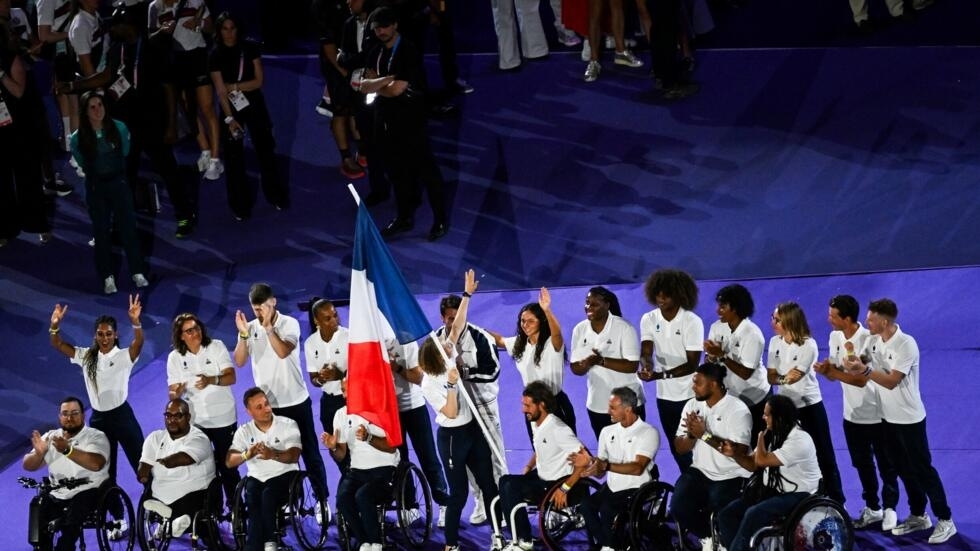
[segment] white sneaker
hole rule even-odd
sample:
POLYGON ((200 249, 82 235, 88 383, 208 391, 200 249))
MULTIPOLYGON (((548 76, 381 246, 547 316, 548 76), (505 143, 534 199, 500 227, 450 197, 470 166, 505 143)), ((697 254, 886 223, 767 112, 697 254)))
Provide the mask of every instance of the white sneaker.
POLYGON ((591 49, 589 41, 586 37, 583 41, 583 48, 581 52, 581 61, 588 63, 591 59, 591 49))
POLYGON ((171 535, 175 538, 179 537, 186 532, 191 525, 191 520, 190 516, 185 514, 173 520, 171 524, 171 535))
POLYGON ((897 526, 897 515, 894 509, 886 508, 883 513, 882 524, 882 531, 889 531, 893 529, 897 526))
POLYGON ((533 542, 521 540, 516 540, 518 541, 513 541, 503 548, 503 551, 531 551, 535 548, 533 542))
POLYGON ((278 551, 278 544, 275 542, 265 542, 264 545, 264 551, 278 551))
POLYGON ((202 151, 197 161, 197 165, 199 172, 205 172, 209 167, 211 159, 211 155, 210 151, 206 150, 202 151))
POLYGON ((107 534, 110 541, 118 541, 124 538, 127 533, 129 528, 128 523, 124 518, 118 522, 118 526, 109 530, 107 534))
POLYGON ((132 274, 132 280, 137 288, 141 288, 146 287, 149 285, 148 281, 142 273, 132 274))
POLYGON ((104 281, 104 293, 108 295, 109 294, 114 294, 118 291, 113 276, 107 276, 104 281))
POLYGON ((219 159, 210 159, 209 164, 204 174, 204 178, 213 181, 219 179, 224 171, 223 164, 219 159))
POLYGON ((714 551, 714 541, 712 537, 707 537, 700 540, 701 544, 702 551, 714 551))
POLYGON ((486 522, 487 517, 484 505, 482 499, 478 499, 475 504, 473 511, 469 517, 469 521, 471 525, 477 525, 486 522))
POLYGON ((634 68, 643 67, 643 62, 636 57, 629 49, 626 49, 621 52, 616 52, 614 58, 615 64, 634 68))
POLYGON ((866 527, 872 524, 883 520, 883 512, 881 509, 873 510, 868 507, 864 507, 859 517, 854 520, 854 528, 861 529, 866 527))
POLYGON ((371 545, 373 544, 365 543, 361 543, 358 549, 358 551, 371 551, 371 545))
POLYGON ((606 546, 602 546, 600 550, 601 551, 616 551, 616 549, 612 547, 606 546))
POLYGON ((584 78, 585 82, 593 82, 598 79, 599 75, 601 71, 601 64, 597 61, 589 61, 587 68, 584 74, 584 78))
POLYGON ((446 506, 442 505, 438 507, 437 528, 444 528, 446 520, 445 518, 446 514, 446 506))
POLYGON ((563 45, 567 47, 574 47, 579 45, 582 41, 574 31, 566 28, 558 29, 558 41, 563 45))
POLYGON ((938 521, 934 530, 928 541, 931 544, 937 544, 944 543, 957 533, 957 530, 953 522, 950 518, 949 520, 938 520, 938 521))
POLYGON ((154 499, 147 499, 144 503, 144 509, 158 514, 165 519, 169 519, 172 514, 172 509, 162 502, 154 499))
POLYGON ((373 543, 375 544, 371 544, 370 551, 383 551, 384 547, 383 548, 383 544, 379 543, 373 543))
POLYGON ((910 515, 901 523, 896 526, 892 531, 892 535, 903 535, 918 531, 929 529, 933 526, 931 519, 927 514, 923 514, 922 516, 910 515))

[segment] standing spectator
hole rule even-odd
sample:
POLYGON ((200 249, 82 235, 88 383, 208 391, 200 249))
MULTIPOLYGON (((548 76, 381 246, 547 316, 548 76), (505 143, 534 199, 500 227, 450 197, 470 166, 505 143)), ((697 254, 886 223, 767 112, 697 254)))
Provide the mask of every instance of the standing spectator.
POLYGON ((140 249, 136 233, 136 219, 131 190, 126 182, 126 158, 129 153, 130 140, 128 128, 121 122, 107 117, 102 97, 94 92, 85 92, 80 101, 85 115, 81 118, 79 128, 71 137, 72 154, 85 173, 86 200, 93 227, 96 268, 102 281, 105 294, 112 294, 117 291, 112 264, 110 228, 114 225, 120 236, 126 255, 132 279, 137 288, 145 287, 149 284, 144 275, 146 267, 140 249))
POLYGON ((548 55, 549 51, 539 11, 539 0, 491 0, 495 32, 496 32, 499 58, 498 67, 502 70, 511 70, 520 66, 522 56, 528 59, 539 59, 548 55))
POLYGON ((245 128, 249 132, 259 163, 262 190, 266 200, 278 210, 289 208, 289 193, 287 183, 279 176, 271 121, 262 91, 264 74, 258 45, 240 38, 240 24, 230 13, 224 12, 218 16, 219 38, 210 55, 209 63, 211 78, 218 96, 225 123, 220 133, 226 153, 226 186, 229 204, 236 218, 240 220, 249 218, 255 201, 255 190, 248 182, 245 170, 244 139, 245 128))
POLYGON ((437 39, 440 70, 445 89, 450 95, 471 93, 475 90, 469 83, 460 77, 460 70, 457 58, 452 12, 449 8, 449 3, 454 0, 396 0, 395 4, 401 13, 400 18, 400 33, 422 51, 426 51, 426 36, 431 25, 437 39))
MULTIPOLYGON (((51 62, 53 81, 57 83, 74 80, 77 63, 69 51, 68 30, 73 18, 71 0, 37 0, 37 21, 38 37, 41 43, 38 56, 51 62)), ((70 151, 69 140, 71 133, 78 128, 79 120, 78 98, 74 96, 56 95, 55 99, 61 118, 62 131, 60 138, 64 151, 70 151)))
POLYGON ((678 59, 678 38, 681 34, 682 6, 683 0, 656 0, 650 2, 651 32, 651 54, 653 70, 665 99, 680 99, 696 93, 699 89, 697 84, 689 82, 682 60, 678 59))
MULTIPOLYGON (((601 66, 599 60, 600 55, 602 11, 605 5, 609 6, 612 31, 615 45, 614 64, 635 68, 640 67, 644 64, 625 46, 624 31, 625 20, 623 8, 623 0, 590 0, 589 5, 588 43, 590 47, 588 64, 584 76, 585 82, 592 82, 597 79, 601 71, 601 66)), ((673 2, 678 2, 681 0, 666 0, 673 2)), ((676 42, 676 32, 672 37, 676 42)))

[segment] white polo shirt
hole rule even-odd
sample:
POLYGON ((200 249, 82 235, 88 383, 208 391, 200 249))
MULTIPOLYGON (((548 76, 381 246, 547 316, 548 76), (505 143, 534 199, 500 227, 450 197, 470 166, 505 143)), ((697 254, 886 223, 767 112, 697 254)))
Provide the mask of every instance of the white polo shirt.
POLYGON ((872 336, 868 345, 873 368, 887 373, 896 370, 906 374, 894 389, 879 387, 879 394, 882 416, 885 421, 896 424, 911 424, 921 422, 927 415, 919 390, 919 349, 914 338, 902 332, 899 326, 896 332, 887 342, 883 342, 879 335, 872 336))
MULTIPOLYGON (((872 381, 868 381, 864 387, 841 383, 843 398, 843 418, 850 422, 858 424, 876 424, 881 422, 881 415, 878 392, 878 386, 872 381)), ((865 348, 870 340, 870 332, 864 327, 859 324, 859 328, 849 340, 845 338, 843 331, 835 330, 830 333, 828 350, 831 362, 838 366, 843 366, 843 361, 849 355, 844 343, 849 342, 853 345, 854 354, 859 356, 865 354, 865 348)))
POLYGON ((173 35, 175 51, 188 51, 199 48, 206 48, 206 43, 201 32, 183 27, 185 23, 198 15, 199 10, 203 9, 201 20, 210 16, 208 9, 203 0, 185 0, 180 13, 174 13, 181 1, 177 0, 170 6, 166 6, 163 0, 153 0, 148 9, 148 28, 151 33, 168 22, 176 20, 173 35))
MULTIPOLYGON (((317 330, 304 341, 304 348, 307 372, 312 373, 317 373, 325 366, 334 367, 344 374, 348 369, 348 342, 349 334, 347 329, 340 325, 329 342, 325 342, 317 330)), ((324 382, 321 388, 323 393, 337 396, 342 395, 341 384, 340 380, 324 382)))
MULTIPOLYGON (((37 13, 38 27, 43 26, 49 26, 52 32, 69 32, 71 13, 71 0, 37 0, 37 13)), ((67 53, 67 44, 68 40, 64 39, 56 43, 55 48, 57 55, 63 55, 67 53)))
POLYGON ((98 15, 80 9, 75 16, 68 30, 69 40, 77 56, 91 54, 97 46, 102 45, 102 59, 92 59, 93 67, 99 69, 107 51, 106 39, 107 35, 102 27, 98 15))
MULTIPOLYGON (((101 455, 106 459, 102 469, 95 471, 88 470, 65 456, 53 447, 49 445, 43 460, 48 465, 49 477, 53 483, 58 483, 64 479, 75 478, 88 478, 88 483, 71 489, 61 488, 53 491, 51 495, 57 499, 68 500, 83 491, 99 487, 109 477, 110 457, 110 447, 108 439, 103 432, 85 425, 75 436, 69 439, 70 445, 78 450, 101 455)), ((43 434, 42 438, 50 444, 52 437, 62 435, 62 429, 54 429, 43 434)))
POLYGON ((768 382, 766 369, 762 361, 765 344, 763 333, 755 323, 747 318, 741 321, 733 332, 726 322, 716 321, 710 326, 708 340, 719 343, 725 356, 732 358, 743 366, 753 370, 749 379, 744 379, 729 369, 724 381, 729 393, 738 397, 750 407, 758 404, 766 398, 771 387, 768 382))
MULTIPOLYGON (((682 422, 679 426, 676 436, 686 436, 687 432, 683 420, 693 411, 705 420, 706 431, 718 438, 731 441, 737 444, 751 446, 752 418, 747 406, 738 398, 727 393, 713 407, 709 407, 706 401, 699 401, 693 398, 686 403, 681 415, 682 422)), ((742 467, 732 458, 726 456, 703 440, 697 440, 693 449, 693 466, 699 470, 709 479, 715 481, 727 480, 739 477, 748 477, 751 473, 742 467)))
MULTIPOLYGON (((772 452, 782 464, 779 468, 781 475, 784 479, 782 485, 783 493, 798 492, 816 493, 822 476, 817 459, 815 446, 810 435, 799 427, 793 427, 790 431, 785 442, 780 447, 772 452)), ((769 470, 767 468, 764 477, 764 481, 768 481, 769 470)))
POLYGON ((770 338, 768 354, 768 367, 776 370, 780 376, 785 375, 795 368, 805 374, 797 383, 778 385, 778 394, 789 397, 798 409, 821 402, 822 396, 815 372, 812 368, 818 357, 818 349, 814 338, 807 338, 802 345, 787 342, 781 337, 777 335, 770 338))
POLYGON ((457 416, 453 419, 448 418, 441 411, 448 401, 448 376, 444 374, 435 376, 425 373, 421 384, 421 388, 425 398, 436 413, 435 422, 440 426, 449 428, 464 426, 473 420, 473 415, 464 398, 459 395, 460 390, 457 385, 456 401, 458 400, 457 416))
POLYGON ((166 429, 153 431, 144 441, 140 462, 152 465, 152 480, 151 487, 154 498, 167 504, 171 504, 182 497, 192 492, 206 489, 215 475, 215 464, 211 443, 206 434, 195 426, 191 426, 189 433, 174 440, 166 429), (157 461, 181 452, 188 454, 195 462, 191 465, 168 468, 157 461))
MULTIPOLYGON (((247 451, 253 445, 263 441, 268 447, 282 451, 294 448, 301 448, 301 436, 296 422, 287 417, 273 415, 272 424, 266 432, 261 431, 255 424, 254 420, 239 427, 233 438, 231 449, 241 452, 247 451)), ((248 476, 263 482, 286 473, 299 470, 298 463, 283 463, 274 459, 266 459, 250 456, 246 462, 248 476)))
POLYGON ((334 432, 338 435, 338 443, 347 444, 351 468, 363 470, 384 467, 396 467, 400 460, 400 451, 396 448, 392 453, 385 453, 366 441, 356 439, 356 432, 359 426, 363 424, 371 436, 382 438, 386 437, 386 433, 381 427, 371 424, 360 415, 347 415, 347 407, 343 406, 335 414, 333 421, 334 432))
POLYGON ((121 348, 115 347, 106 354, 98 352, 96 378, 97 384, 89 379, 85 365, 85 356, 88 348, 76 347, 74 357, 70 358, 71 363, 81 366, 87 393, 91 406, 94 410, 102 412, 113 410, 126 402, 128 395, 128 388, 129 380, 135 361, 131 360, 128 348, 121 348))
POLYGON ((398 402, 399 412, 409 411, 425 405, 425 399, 421 387, 408 381, 403 375, 405 370, 418 368, 418 356, 419 348, 416 342, 411 342, 404 345, 399 344, 396 339, 387 339, 385 342, 391 363, 403 370, 402 374, 396 373, 397 369, 393 367, 392 374, 396 395, 398 402))
MULTIPOLYGON (((522 356, 519 360, 515 359, 515 365, 521 377, 522 382, 525 387, 532 382, 541 381, 556 395, 563 390, 564 355, 565 351, 564 345, 556 351, 549 336, 549 340, 543 347, 539 364, 534 362, 535 348, 529 341, 526 345, 522 356)), ((514 346, 518 337, 504 338, 505 349, 513 358, 514 352, 514 346)))
MULTIPOLYGON (((593 331, 590 320, 584 320, 576 325, 572 334, 570 362, 577 362, 592 355, 595 348, 604 357, 634 361, 639 361, 639 345, 636 330, 632 325, 621 317, 610 314, 600 334, 593 331)), ((589 369, 587 376, 587 400, 586 407, 593 412, 604 413, 608 412, 608 402, 612 389, 619 387, 628 387, 636 392, 638 399, 638 405, 643 405, 646 401, 642 383, 636 373, 620 373, 601 366, 594 366, 589 369)))
POLYGON ((277 312, 276 320, 273 329, 283 341, 294 345, 292 352, 285 358, 280 358, 270 344, 268 336, 257 318, 249 322, 247 345, 251 357, 254 383, 264 391, 272 408, 281 408, 299 404, 310 397, 301 367, 299 350, 300 328, 297 319, 277 312))
POLYGON ((606 484, 612 492, 638 488, 652 479, 651 471, 654 465, 654 459, 659 447, 659 434, 656 429, 641 419, 637 419, 631 426, 625 427, 620 423, 615 423, 603 428, 599 434, 597 457, 606 460, 611 463, 627 463, 635 461, 637 456, 649 457, 650 461, 645 471, 639 475, 630 475, 607 472, 606 484))
POLYGON ((539 424, 532 422, 533 447, 536 455, 537 472, 540 479, 546 481, 555 481, 572 473, 573 468, 567 459, 569 455, 576 452, 584 446, 568 426, 555 415, 550 414, 539 424))
POLYGON ((211 384, 200 390, 194 387, 200 375, 210 378, 219 376, 224 369, 233 366, 227 348, 221 340, 214 339, 206 346, 202 346, 197 354, 190 352, 181 355, 176 349, 169 353, 167 363, 167 386, 186 382, 184 396, 191 410, 193 425, 205 428, 217 428, 226 427, 237 423, 237 406, 231 387, 211 384))
MULTIPOLYGON (((653 346, 654 370, 660 372, 675 368, 688 362, 687 352, 692 351, 703 352, 704 329, 702 319, 692 312, 680 308, 673 320, 667 321, 658 308, 644 314, 640 322, 640 342, 651 342, 653 346)), ((693 373, 682 377, 656 380, 657 399, 679 402, 688 400, 694 396, 692 384, 693 373)))

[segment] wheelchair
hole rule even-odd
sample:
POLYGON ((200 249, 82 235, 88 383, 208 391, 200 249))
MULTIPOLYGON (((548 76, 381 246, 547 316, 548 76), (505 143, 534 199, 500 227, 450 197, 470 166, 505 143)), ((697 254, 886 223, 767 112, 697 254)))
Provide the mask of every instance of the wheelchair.
MULTIPOLYGON (((286 501, 280 509, 276 519, 277 530, 281 548, 293 549, 289 546, 284 544, 287 528, 292 527, 296 539, 302 549, 311 551, 323 548, 327 535, 327 527, 330 521, 326 499, 317 497, 307 473, 301 470, 294 472, 286 501)), ((249 477, 245 476, 236 487, 234 502, 231 512, 231 530, 236 548, 243 549, 246 543, 249 512, 246 507, 245 484, 249 477)))
MULTIPOLYGON (((84 534, 85 530, 95 530, 97 541, 100 551, 132 551, 135 541, 132 528, 136 524, 132 504, 126 493, 111 481, 106 481, 99 487, 96 507, 86 515, 81 524, 82 535, 79 539, 79 549, 85 551, 86 545, 84 534)), ((36 490, 36 496, 31 500, 29 514, 28 541, 36 551, 40 548, 42 542, 50 538, 59 531, 62 519, 57 516, 42 526, 40 517, 45 501, 52 499, 51 492, 60 488, 74 488, 89 482, 86 478, 62 480, 53 484, 47 476, 40 481, 26 477, 19 477, 18 481, 23 487, 36 490)))
MULTIPOLYGON (((584 521, 578 511, 579 504, 587 497, 598 491, 601 486, 597 481, 591 478, 581 478, 568 494, 566 507, 562 508, 556 507, 552 501, 554 495, 568 479, 567 475, 555 482, 546 493, 539 504, 520 503, 509 513, 508 520, 511 531, 511 541, 517 541, 515 515, 519 508, 524 508, 530 513, 537 512, 537 523, 539 537, 546 548, 555 551, 566 549, 580 549, 588 547, 587 539, 584 530, 584 521)), ((496 506, 500 499, 498 495, 491 505, 491 518, 493 533, 492 550, 502 549, 505 543, 500 526, 500 521, 496 517, 496 506)))
MULTIPOLYGON (((404 542, 399 548, 423 549, 431 536, 433 517, 431 489, 427 480, 419 467, 410 462, 403 461, 396 468, 390 485, 391 489, 390 498, 384 503, 378 505, 378 512, 383 542, 393 527, 404 542)), ((337 518, 338 538, 342 551, 352 551, 350 532, 345 519, 338 513, 337 518)))
POLYGON ((765 551, 797 550, 802 551, 852 551, 854 543, 854 529, 852 521, 843 506, 834 500, 822 495, 814 494, 804 499, 781 521, 756 531, 750 539, 750 549, 765 551))
POLYGON ((667 509, 674 489, 672 485, 659 480, 659 472, 655 464, 651 473, 653 479, 638 488, 630 499, 627 514, 621 522, 618 516, 614 523, 614 530, 624 535, 624 540, 629 542, 629 551, 672 550, 678 548, 681 540, 676 522, 671 528, 672 520, 669 516, 667 509))
MULTIPOLYGON (((222 498, 222 489, 219 477, 211 481, 206 491, 206 495, 202 508, 193 514, 190 532, 192 550, 202 549, 200 545, 202 539, 208 550, 230 551, 236 548, 228 517, 221 516, 222 498)), ((170 514, 162 514, 158 505, 147 508, 147 501, 151 499, 148 485, 139 502, 137 509, 137 537, 142 551, 167 551, 172 540, 171 527, 173 519, 170 514)))

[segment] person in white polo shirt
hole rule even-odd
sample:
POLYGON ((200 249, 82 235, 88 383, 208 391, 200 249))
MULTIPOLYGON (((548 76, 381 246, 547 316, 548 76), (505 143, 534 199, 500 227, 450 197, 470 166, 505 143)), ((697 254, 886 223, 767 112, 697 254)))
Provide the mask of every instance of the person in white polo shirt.
POLYGON ((858 473, 865 505, 860 515, 854 522, 855 528, 864 528, 879 521, 883 531, 889 531, 897 526, 897 515, 895 510, 899 500, 898 474, 886 450, 878 387, 875 383, 867 381, 861 373, 854 373, 844 369, 844 360, 851 355, 866 355, 866 347, 871 337, 870 332, 858 322, 859 304, 854 297, 847 295, 837 295, 830 300, 828 320, 833 328, 829 338, 829 357, 814 365, 814 369, 829 380, 841 382, 843 397, 843 430, 852 464, 858 473), (879 500, 879 473, 881 478, 881 496, 879 500))
POLYGON ((895 465, 909 495, 910 516, 891 531, 897 536, 932 528, 932 522, 924 509, 929 502, 938 522, 928 542, 933 544, 944 543, 957 533, 951 514, 942 480, 932 463, 926 428, 926 412, 920 393, 919 349, 914 338, 903 332, 897 323, 898 309, 894 301, 884 298, 870 302, 866 319, 868 329, 872 336, 865 350, 870 359, 870 366, 859 356, 844 358, 844 365, 850 371, 860 373, 866 381, 872 382, 878 386, 887 452, 895 465))
MULTIPOLYGON (((332 432, 324 432, 320 438, 338 463, 348 458, 350 467, 343 476, 337 490, 337 507, 355 539, 360 544, 359 551, 382 551, 382 537, 377 506, 387 502, 391 496, 391 486, 396 468, 400 460, 399 450, 391 446, 383 429, 369 422, 358 414, 348 414, 346 404, 335 413, 332 432)), ((347 382, 346 378, 340 381, 345 394, 347 382)))
POLYGON ((190 527, 193 515, 203 508, 207 495, 207 488, 215 477, 215 468, 211 443, 205 433, 191 425, 191 411, 187 402, 179 398, 168 401, 164 415, 165 429, 152 432, 145 440, 137 478, 142 484, 149 484, 152 498, 143 503, 146 509, 171 519, 171 536, 178 537, 190 527))
POLYGON ((59 418, 60 428, 48 431, 42 435, 36 429, 31 436, 32 450, 23 457, 22 465, 25 470, 31 472, 39 470, 43 465, 48 465, 48 476, 53 484, 62 484, 68 479, 87 479, 86 483, 70 488, 58 488, 51 493, 51 499, 44 502, 37 518, 40 549, 51 549, 51 534, 43 527, 60 515, 65 519, 60 528, 60 535, 55 550, 74 550, 81 531, 81 523, 91 510, 95 509, 98 499, 98 489, 109 477, 109 442, 104 433, 96 429, 85 426, 84 406, 79 398, 69 396, 61 401, 59 418))
POLYGON ((116 319, 107 315, 99 316, 95 321, 95 336, 93 344, 89 348, 77 347, 62 339, 60 326, 69 306, 56 305, 51 316, 49 330, 51 346, 70 359, 71 363, 81 367, 86 389, 93 411, 90 421, 91 426, 103 432, 109 440, 110 451, 109 462, 109 479, 116 480, 117 444, 121 446, 133 471, 137 473, 139 460, 144 439, 142 430, 128 401, 129 379, 143 346, 144 339, 140 317, 142 310, 139 295, 130 295, 128 315, 133 331, 133 339, 128 348, 120 348, 116 319))
POLYGON ((604 427, 611 424, 607 409, 607 400, 613 388, 628 387, 636 393, 638 400, 634 411, 641 420, 645 420, 645 396, 642 384, 637 374, 640 356, 639 344, 635 328, 623 318, 618 299, 615 294, 604 287, 593 287, 588 292, 585 302, 586 319, 576 325, 572 332, 570 367, 574 375, 587 375, 587 397, 586 406, 591 426, 597 438, 604 427))
POLYGON ((598 491, 587 498, 580 505, 579 510, 583 517, 590 541, 601 547, 602 551, 611 551, 619 546, 612 526, 615 517, 624 511, 630 497, 642 485, 652 480, 653 460, 659 448, 660 440, 658 431, 640 418, 636 412, 638 397, 633 389, 626 387, 618 387, 611 390, 608 400, 608 415, 613 423, 603 428, 598 439, 597 455, 593 459, 584 448, 570 457, 574 466, 578 468, 588 466, 582 476, 600 477, 606 475, 606 481, 598 491))
POLYGON ((739 399, 729 394, 724 384, 728 369, 717 363, 705 363, 698 367, 693 378, 694 397, 684 407, 681 423, 675 436, 675 446, 680 453, 693 452, 692 465, 682 472, 676 483, 670 506, 674 518, 682 528, 702 538, 710 537, 709 518, 739 496, 744 479, 751 474, 733 459, 722 454, 722 444, 728 442, 738 456, 748 453, 752 422, 748 407, 739 399))
POLYGON ((312 302, 309 312, 311 333, 304 343, 304 351, 310 382, 322 390, 320 401, 320 420, 323 430, 329 432, 337 411, 346 405, 345 396, 341 389, 341 381, 346 375, 348 367, 348 330, 340 324, 340 318, 333 303, 328 300, 318 298, 312 302))
POLYGON ((761 329, 751 320, 755 307, 753 299, 747 288, 739 284, 731 284, 720 289, 716 296, 718 320, 711 325, 704 345, 708 362, 723 364, 728 371, 725 382, 729 393, 741 399, 749 408, 752 418, 752 440, 765 429, 763 414, 766 399, 771 393, 771 387, 767 379, 767 371, 762 361, 765 350, 765 340, 761 329))
POLYGON ((266 394, 261 388, 253 387, 244 392, 243 401, 252 421, 239 427, 235 434, 232 446, 226 458, 227 467, 236 468, 245 463, 248 471, 245 485, 246 503, 249 513, 245 551, 277 551, 276 515, 288 498, 290 485, 298 466, 302 446, 299 429, 295 421, 287 417, 274 414, 266 394))
POLYGON ((748 455, 728 441, 723 443, 722 452, 747 470, 755 472, 762 470, 760 484, 776 494, 753 503, 749 495, 743 495, 722 509, 717 516, 720 542, 728 551, 749 551, 750 538, 760 529, 789 514, 798 503, 818 490, 821 478, 815 447, 811 437, 797 425, 797 410, 791 399, 778 395, 768 399, 764 408, 766 430, 757 436, 755 450, 748 455))
POLYGON ((249 321, 241 310, 237 311, 235 319, 239 338, 233 353, 236 366, 241 368, 251 356, 253 378, 256 385, 263 390, 276 415, 290 418, 297 423, 302 437, 302 458, 312 485, 318 497, 324 500, 329 496, 326 473, 319 447, 319 433, 315 428, 312 410, 312 403, 300 362, 299 348, 300 330, 298 321, 293 317, 283 314, 276 309, 277 300, 270 285, 260 282, 252 285, 249 292, 249 300, 256 318, 249 321))
MULTIPOLYGON (((641 345, 641 369, 639 375, 643 381, 656 381, 658 414, 665 434, 671 435, 676 433, 681 419, 681 412, 689 399, 693 397, 692 376, 700 361, 703 348, 704 334, 703 321, 692 311, 698 300, 698 288, 693 278, 683 271, 671 269, 660 269, 651 274, 645 283, 644 290, 648 302, 657 307, 642 316, 640 323, 641 345)), ((668 438, 672 454, 681 472, 691 464, 690 453, 679 453, 672 440, 668 438)))
POLYGON ((240 480, 238 469, 230 469, 225 464, 225 459, 237 427, 237 412, 235 399, 231 387, 238 379, 225 344, 221 341, 210 337, 206 325, 193 313, 183 313, 176 317, 172 326, 172 350, 168 356, 167 365, 167 378, 169 397, 186 399, 194 426, 200 429, 212 443, 216 472, 220 477, 228 509, 232 508, 236 487, 240 480))
MULTIPOLYGON (((522 474, 506 474, 499 479, 501 510, 504 518, 510 518, 511 513, 519 503, 539 504, 548 490, 564 477, 568 477, 554 497, 556 506, 563 508, 566 504, 566 496, 574 487, 587 467, 574 468, 569 461, 569 457, 584 449, 584 445, 564 422, 550 411, 556 407, 555 396, 544 381, 534 381, 527 385, 522 394, 522 411, 533 428, 533 454, 522 474)), ((515 513, 515 527, 518 540, 510 543, 504 550, 533 550, 531 530, 526 508, 515 513)))

